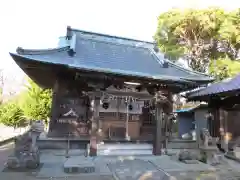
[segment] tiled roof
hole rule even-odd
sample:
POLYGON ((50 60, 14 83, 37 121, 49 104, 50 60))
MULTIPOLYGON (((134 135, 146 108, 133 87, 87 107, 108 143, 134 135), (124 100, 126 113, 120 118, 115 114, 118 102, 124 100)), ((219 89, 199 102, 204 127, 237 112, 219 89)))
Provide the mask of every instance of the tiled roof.
POLYGON ((158 54, 153 50, 154 46, 153 43, 107 35, 71 29, 69 29, 71 35, 75 34, 76 38, 74 44, 74 49, 72 49, 71 43, 66 43, 63 47, 51 50, 28 50, 20 49, 17 54, 15 53, 11 53, 13 58, 20 57, 24 60, 29 61, 36 61, 46 63, 56 64, 68 66, 70 68, 75 68, 80 70, 93 71, 117 74, 127 76, 143 77, 158 80, 179 81, 192 83, 193 82, 208 82, 214 80, 211 78, 203 74, 185 69, 170 62, 164 59, 164 57, 158 54), (74 54, 69 55, 70 50, 74 50, 74 54))
POLYGON ((236 91, 240 91, 240 74, 235 77, 229 80, 227 80, 220 82, 212 84, 211 85, 207 87, 196 91, 188 94, 187 96, 190 100, 191 99, 203 96, 213 95, 220 94, 228 92, 236 91))

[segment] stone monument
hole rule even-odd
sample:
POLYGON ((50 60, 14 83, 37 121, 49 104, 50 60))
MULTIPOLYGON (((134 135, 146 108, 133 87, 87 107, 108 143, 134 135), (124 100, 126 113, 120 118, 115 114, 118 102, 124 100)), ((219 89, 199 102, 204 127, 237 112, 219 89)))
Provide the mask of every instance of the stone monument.
POLYGON ((43 121, 33 121, 31 125, 29 131, 22 135, 16 138, 15 143, 14 154, 10 156, 9 157, 6 163, 6 167, 10 169, 36 169, 40 164, 40 157, 38 148, 36 143, 37 139, 41 133, 42 132, 44 131, 44 125, 43 121))
POLYGON ((202 130, 201 128, 200 134, 200 138, 202 142, 201 144, 205 147, 203 148, 208 148, 209 144, 209 143, 212 139, 212 137, 211 137, 209 132, 208 129, 204 128, 202 130))
POLYGON ((200 147, 201 161, 207 163, 211 163, 212 165, 216 165, 220 164, 221 158, 223 157, 219 157, 222 155, 220 154, 219 153, 216 144, 217 139, 212 137, 211 136, 208 129, 204 128, 202 130, 201 128, 200 134, 201 144, 202 146, 200 147))

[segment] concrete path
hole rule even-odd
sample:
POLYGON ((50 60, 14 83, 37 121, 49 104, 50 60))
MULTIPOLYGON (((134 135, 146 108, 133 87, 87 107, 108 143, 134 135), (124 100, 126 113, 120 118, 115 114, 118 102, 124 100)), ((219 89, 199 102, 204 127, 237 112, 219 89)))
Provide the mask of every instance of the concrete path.
MULTIPOLYGON (((101 156, 91 159, 94 163, 96 168, 94 173, 84 174, 68 174, 63 172, 63 164, 66 160, 63 152, 61 151, 57 152, 56 150, 54 151, 44 151, 41 157, 42 162, 44 162, 44 165, 36 176, 38 178, 47 178, 51 177, 60 178, 71 178, 78 177, 79 179, 83 179, 91 177, 97 177, 99 176, 110 179, 126 180, 151 179, 161 179, 161 177, 165 180, 167 175, 168 177, 171 172, 184 172, 188 171, 195 172, 211 172, 215 169, 208 165, 201 163, 192 165, 187 165, 173 160, 168 156, 135 156, 123 156, 113 157, 101 156)), ((76 156, 76 154, 80 154, 75 151, 76 152, 70 152, 73 164, 82 162, 84 158, 83 156, 76 156)))
POLYGON ((0 142, 5 141, 9 139, 13 138, 24 133, 25 131, 26 133, 27 128, 18 128, 14 129, 13 127, 8 127, 1 124, 0 125, 0 142))

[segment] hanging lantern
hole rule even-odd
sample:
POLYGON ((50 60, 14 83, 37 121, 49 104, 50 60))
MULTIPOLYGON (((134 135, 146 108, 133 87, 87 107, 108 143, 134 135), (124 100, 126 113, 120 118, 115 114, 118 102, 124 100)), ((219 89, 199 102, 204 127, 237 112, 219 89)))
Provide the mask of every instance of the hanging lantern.
POLYGON ((207 120, 212 120, 213 119, 213 115, 210 113, 212 112, 208 112, 205 116, 207 120))
POLYGON ((150 108, 150 105, 148 101, 144 101, 144 108, 150 108))
POLYGON ((150 107, 149 105, 150 110, 155 110, 155 107, 151 105, 150 107))
POLYGON ((133 106, 131 105, 132 104, 128 105, 128 108, 130 111, 133 110, 133 106))
POLYGON ((105 102, 104 102, 102 106, 104 109, 108 109, 109 107, 109 103, 105 102))

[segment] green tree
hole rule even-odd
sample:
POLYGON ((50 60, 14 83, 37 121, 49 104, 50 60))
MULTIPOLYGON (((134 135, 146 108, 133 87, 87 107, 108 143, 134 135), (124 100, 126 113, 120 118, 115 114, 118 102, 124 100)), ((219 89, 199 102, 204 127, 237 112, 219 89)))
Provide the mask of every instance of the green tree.
MULTIPOLYGON (((166 54, 169 59, 174 61, 181 57, 187 60, 189 67, 200 72, 206 72, 208 71, 217 77, 222 69, 217 69, 218 66, 214 68, 213 60, 218 64, 226 58, 225 66, 238 58, 240 46, 240 9, 232 12, 225 12, 224 10, 216 8, 210 8, 208 9, 199 10, 189 9, 181 11, 176 9, 162 14, 158 17, 158 27, 154 37, 161 50, 166 54), (209 66, 213 66, 210 69, 209 66)), ((231 75, 233 73, 226 72, 229 68, 226 68, 224 73, 222 73, 218 79, 231 75)), ((238 68, 240 71, 240 65, 236 64, 238 68)))
POLYGON ((23 110, 24 114, 28 119, 33 120, 47 120, 50 114, 52 98, 52 91, 48 89, 43 89, 31 80, 29 80, 29 84, 27 87, 27 91, 22 94, 21 101, 21 107, 23 110))
POLYGON ((3 74, 1 69, 0 72, 0 104, 2 104, 3 98, 3 89, 4 83, 4 79, 3 74))
POLYGON ((216 77, 216 81, 220 81, 226 78, 235 76, 240 73, 240 62, 238 61, 234 61, 230 59, 226 58, 222 58, 224 59, 218 59, 215 61, 210 62, 209 69, 210 74, 211 74, 216 77))
POLYGON ((27 121, 26 120, 25 118, 22 110, 17 103, 13 101, 14 102, 8 102, 2 105, 1 104, 0 115, 0 122, 5 125, 7 126, 14 127, 14 128, 21 127, 25 126, 27 121))

